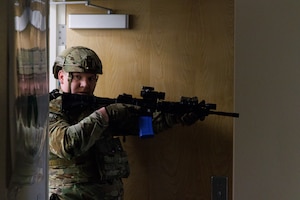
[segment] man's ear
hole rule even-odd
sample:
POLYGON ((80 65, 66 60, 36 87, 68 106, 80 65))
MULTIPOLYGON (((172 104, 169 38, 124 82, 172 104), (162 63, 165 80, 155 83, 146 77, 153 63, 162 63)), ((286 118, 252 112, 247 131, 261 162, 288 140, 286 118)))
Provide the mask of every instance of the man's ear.
POLYGON ((61 84, 63 84, 64 80, 65 72, 63 70, 59 70, 58 73, 58 79, 61 84))

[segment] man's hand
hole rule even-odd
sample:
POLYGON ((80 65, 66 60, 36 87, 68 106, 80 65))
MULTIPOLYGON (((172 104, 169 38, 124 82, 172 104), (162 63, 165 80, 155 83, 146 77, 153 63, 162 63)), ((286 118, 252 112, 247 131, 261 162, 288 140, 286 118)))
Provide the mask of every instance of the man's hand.
POLYGON ((140 109, 142 109, 138 106, 126 104, 118 103, 114 103, 116 104, 111 104, 105 107, 106 112, 108 117, 110 126, 114 131, 117 135, 134 135, 138 134, 139 128, 139 123, 140 109))
POLYGON ((194 124, 197 120, 203 121, 208 114, 208 111, 205 106, 205 101, 203 100, 198 104, 199 108, 199 109, 196 110, 188 113, 186 113, 179 117, 180 122, 185 125, 190 125, 194 124))
POLYGON ((106 112, 108 116, 110 122, 121 122, 125 121, 130 118, 139 116, 140 107, 139 106, 129 105, 130 104, 114 103, 116 104, 111 104, 105 107, 106 112))
POLYGON ((198 121, 199 119, 198 115, 196 113, 192 112, 188 113, 187 113, 181 116, 180 118, 180 122, 184 125, 191 125, 198 121))

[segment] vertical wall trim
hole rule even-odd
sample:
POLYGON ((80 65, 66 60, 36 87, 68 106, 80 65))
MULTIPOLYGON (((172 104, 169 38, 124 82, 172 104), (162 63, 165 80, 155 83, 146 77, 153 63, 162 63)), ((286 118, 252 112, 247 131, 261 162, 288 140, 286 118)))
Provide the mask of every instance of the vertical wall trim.
POLYGON ((58 85, 57 80, 53 77, 52 70, 52 66, 54 62, 56 57, 60 52, 66 48, 66 44, 62 45, 59 45, 58 40, 58 27, 62 25, 66 25, 65 13, 66 7, 65 5, 60 5, 50 4, 49 13, 49 73, 49 90, 51 91, 56 88, 58 87, 58 85))

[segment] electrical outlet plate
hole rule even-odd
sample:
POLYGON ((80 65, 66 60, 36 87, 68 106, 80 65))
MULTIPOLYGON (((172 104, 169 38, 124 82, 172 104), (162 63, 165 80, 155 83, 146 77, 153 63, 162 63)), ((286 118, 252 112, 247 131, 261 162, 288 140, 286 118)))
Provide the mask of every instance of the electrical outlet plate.
POLYGON ((211 179, 211 189, 212 191, 211 196, 211 200, 228 200, 228 177, 224 176, 212 176, 211 179))

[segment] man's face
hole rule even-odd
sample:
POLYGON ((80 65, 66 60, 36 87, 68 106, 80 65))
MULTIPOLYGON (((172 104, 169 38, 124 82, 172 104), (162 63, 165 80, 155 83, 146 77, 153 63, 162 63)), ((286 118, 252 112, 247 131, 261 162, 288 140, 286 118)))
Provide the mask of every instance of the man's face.
POLYGON ((60 70, 58 74, 58 77, 62 91, 67 93, 69 92, 75 94, 92 95, 96 86, 97 80, 97 76, 96 74, 88 73, 81 73, 73 72, 73 77, 70 88, 71 90, 70 92, 69 89, 69 85, 68 78, 69 74, 68 73, 63 71, 64 70, 60 70))

